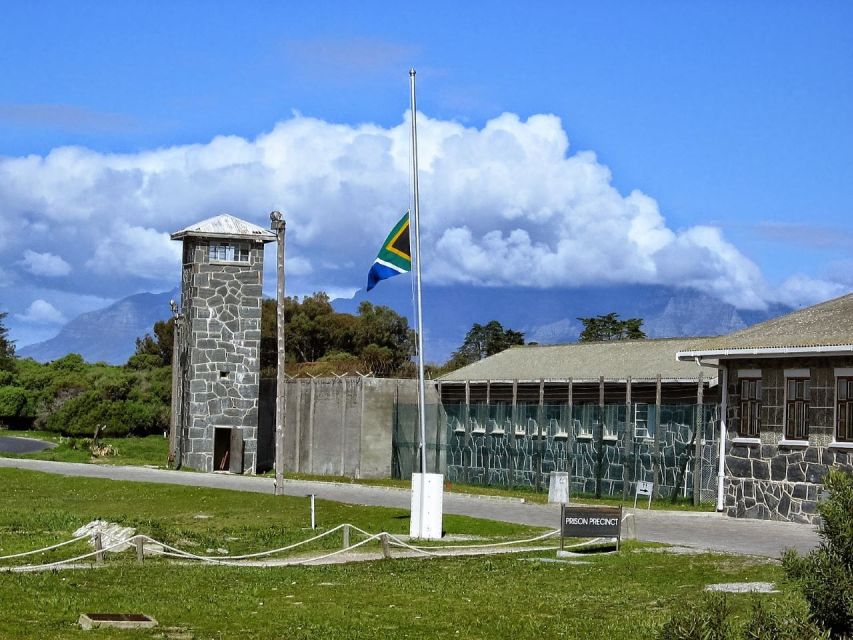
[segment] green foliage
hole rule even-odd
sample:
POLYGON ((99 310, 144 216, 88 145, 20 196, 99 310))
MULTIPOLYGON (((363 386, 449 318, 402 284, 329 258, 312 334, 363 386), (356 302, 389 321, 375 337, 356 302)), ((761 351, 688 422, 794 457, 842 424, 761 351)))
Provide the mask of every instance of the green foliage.
POLYGON ((15 346, 13 341, 8 338, 8 329, 5 325, 5 319, 8 315, 7 312, 0 312, 0 370, 8 371, 14 368, 15 346))
POLYGON ((811 623, 806 612, 790 606, 784 609, 769 608, 758 598, 753 600, 750 613, 745 622, 739 623, 735 618, 731 601, 723 593, 707 593, 699 602, 678 610, 663 626, 658 636, 659 640, 821 640, 829 637, 828 633, 811 623))
POLYGON ((110 400, 100 391, 92 390, 77 396, 66 402, 55 412, 48 417, 45 423, 46 429, 73 436, 93 435, 96 427, 101 426, 106 434, 115 437, 129 435, 139 436, 162 432, 168 426, 168 414, 165 407, 153 405, 131 400, 110 400))
POLYGON ((496 354, 512 346, 524 344, 524 333, 504 328, 499 321, 493 320, 484 325, 475 323, 465 336, 463 343, 452 355, 445 367, 448 370, 453 370, 496 354))
MULTIPOLYGON (((389 308, 362 301, 357 315, 335 312, 327 294, 319 292, 300 300, 295 297, 285 299, 284 306, 286 359, 289 373, 301 374, 309 371, 313 375, 328 375, 332 373, 345 373, 357 370, 385 375, 399 375, 406 372, 413 350, 415 335, 409 328, 407 319, 389 308)), ((260 356, 262 376, 274 377, 277 364, 276 302, 268 299, 263 301, 262 307, 260 356)))
POLYGON ((20 387, 12 386, 2 386, 0 389, 0 417, 16 417, 22 415, 28 401, 26 390, 20 387))
POLYGON ((853 474, 831 468, 824 481, 829 497, 817 505, 822 519, 820 532, 821 542, 819 547, 803 557, 791 551, 785 554, 783 562, 787 575, 798 584, 808 602, 814 620, 831 631, 833 637, 843 637, 853 635, 853 474))
POLYGON ((642 330, 643 319, 639 318, 631 318, 621 321, 617 312, 608 314, 591 317, 581 317, 577 319, 583 323, 584 328, 579 337, 579 342, 586 342, 631 339, 643 339, 647 337, 642 330))
MULTIPOLYGON (((174 341, 174 317, 167 320, 154 322, 153 335, 147 334, 141 338, 137 338, 135 352, 131 359, 137 358, 136 363, 150 362, 152 366, 171 366, 174 341), (139 360, 138 356, 150 356, 139 360)), ((144 368, 137 365, 135 368, 144 368)))

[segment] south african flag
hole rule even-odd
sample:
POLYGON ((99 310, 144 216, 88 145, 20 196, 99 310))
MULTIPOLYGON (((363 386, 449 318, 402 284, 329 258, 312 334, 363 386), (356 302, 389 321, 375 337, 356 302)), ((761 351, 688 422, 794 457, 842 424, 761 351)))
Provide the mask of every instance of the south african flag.
POLYGON ((371 290, 379 281, 411 270, 412 261, 410 247, 410 236, 409 232, 410 226, 409 212, 407 211, 395 226, 384 242, 380 251, 369 272, 368 277, 367 291, 371 290))

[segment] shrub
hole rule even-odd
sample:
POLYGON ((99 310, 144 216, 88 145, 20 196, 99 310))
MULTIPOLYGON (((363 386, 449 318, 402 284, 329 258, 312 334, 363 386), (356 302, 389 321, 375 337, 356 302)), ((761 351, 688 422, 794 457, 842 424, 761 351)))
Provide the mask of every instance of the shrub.
POLYGON ((808 613, 795 608, 782 611, 776 608, 767 608, 759 598, 753 600, 750 614, 744 623, 738 623, 734 618, 732 608, 724 593, 708 593, 700 601, 677 612, 662 628, 659 635, 659 640, 823 640, 829 638, 829 633, 808 621, 808 613))
POLYGON ((803 557, 789 550, 783 557, 783 564, 787 575, 798 584, 808 602, 811 613, 815 621, 831 631, 832 637, 841 638, 853 634, 853 475, 838 469, 830 469, 824 481, 829 497, 817 504, 822 521, 820 532, 821 542, 819 547, 803 557))
POLYGON ((26 390, 20 387, 10 386, 0 387, 0 416, 10 417, 23 415, 22 413, 27 404, 27 395, 26 390))

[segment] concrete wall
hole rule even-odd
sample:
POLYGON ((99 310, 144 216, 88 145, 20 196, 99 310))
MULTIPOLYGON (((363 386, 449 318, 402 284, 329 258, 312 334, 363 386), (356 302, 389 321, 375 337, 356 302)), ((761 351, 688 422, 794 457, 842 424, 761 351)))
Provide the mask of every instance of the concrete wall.
POLYGON ((726 451, 726 508, 728 515, 812 523, 818 519, 816 508, 824 477, 830 467, 836 466, 853 472, 853 449, 834 442, 835 418, 835 368, 853 367, 853 357, 816 358, 783 358, 728 361, 728 435, 726 451), (785 423, 785 369, 808 369, 811 388, 808 417, 809 431, 807 442, 792 444, 784 443, 785 423), (740 420, 740 372, 760 370, 762 383, 760 430, 758 438, 743 438, 738 435, 740 420))
MULTIPOLYGON (((346 377, 338 378, 295 379, 286 382, 285 441, 285 471, 299 473, 360 478, 386 478, 392 476, 392 446, 395 424, 399 423, 399 406, 417 403, 417 380, 346 377)), ((265 468, 271 468, 274 453, 275 380, 264 381, 262 385, 259 458, 265 468)), ((431 385, 427 387, 427 402, 437 405, 437 394, 431 385)))
POLYGON ((243 446, 242 461, 229 461, 229 469, 254 473, 255 467, 259 380, 259 359, 263 256, 263 243, 249 241, 250 253, 248 263, 208 261, 208 239, 189 237, 184 240, 184 265, 182 279, 183 342, 178 349, 182 369, 180 422, 181 426, 181 463, 190 468, 206 471, 214 471, 214 444, 216 429, 227 429, 232 446, 243 446))

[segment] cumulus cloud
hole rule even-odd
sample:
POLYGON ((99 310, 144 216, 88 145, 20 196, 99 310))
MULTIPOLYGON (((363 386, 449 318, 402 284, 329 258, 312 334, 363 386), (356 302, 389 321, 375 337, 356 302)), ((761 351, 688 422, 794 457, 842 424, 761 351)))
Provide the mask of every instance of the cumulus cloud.
POLYGON ((37 299, 30 304, 25 313, 17 315, 18 319, 27 323, 57 325, 65 323, 66 319, 60 311, 50 303, 42 299, 37 299))
POLYGON ((24 256, 21 262, 24 268, 31 273, 38 276, 54 277, 68 275, 71 271, 71 266, 60 256, 48 252, 40 253, 28 249, 24 252, 24 256))
MULTIPOLYGON (((179 278, 180 249, 167 233, 224 211, 266 226, 270 208, 286 211, 290 291, 310 291, 329 287, 344 291, 362 286, 364 275, 386 233, 409 204, 409 123, 405 120, 393 127, 336 124, 296 114, 253 140, 223 135, 208 142, 123 154, 108 154, 78 147, 56 148, 45 156, 0 158, 0 219, 17 221, 4 227, 6 248, 29 249, 37 232, 45 254, 85 266, 70 275, 71 285, 90 294, 112 297, 134 290, 172 287, 179 278)), ((538 114, 525 119, 505 113, 480 128, 419 116, 422 226, 425 279, 432 283, 546 287, 617 283, 663 284, 701 288, 743 308, 760 308, 777 297, 756 265, 712 227, 670 228, 654 198, 637 190, 624 195, 613 186, 610 171, 591 151, 572 152, 559 117, 538 114)), ((805 288, 789 284, 784 295, 793 300, 805 288)))

